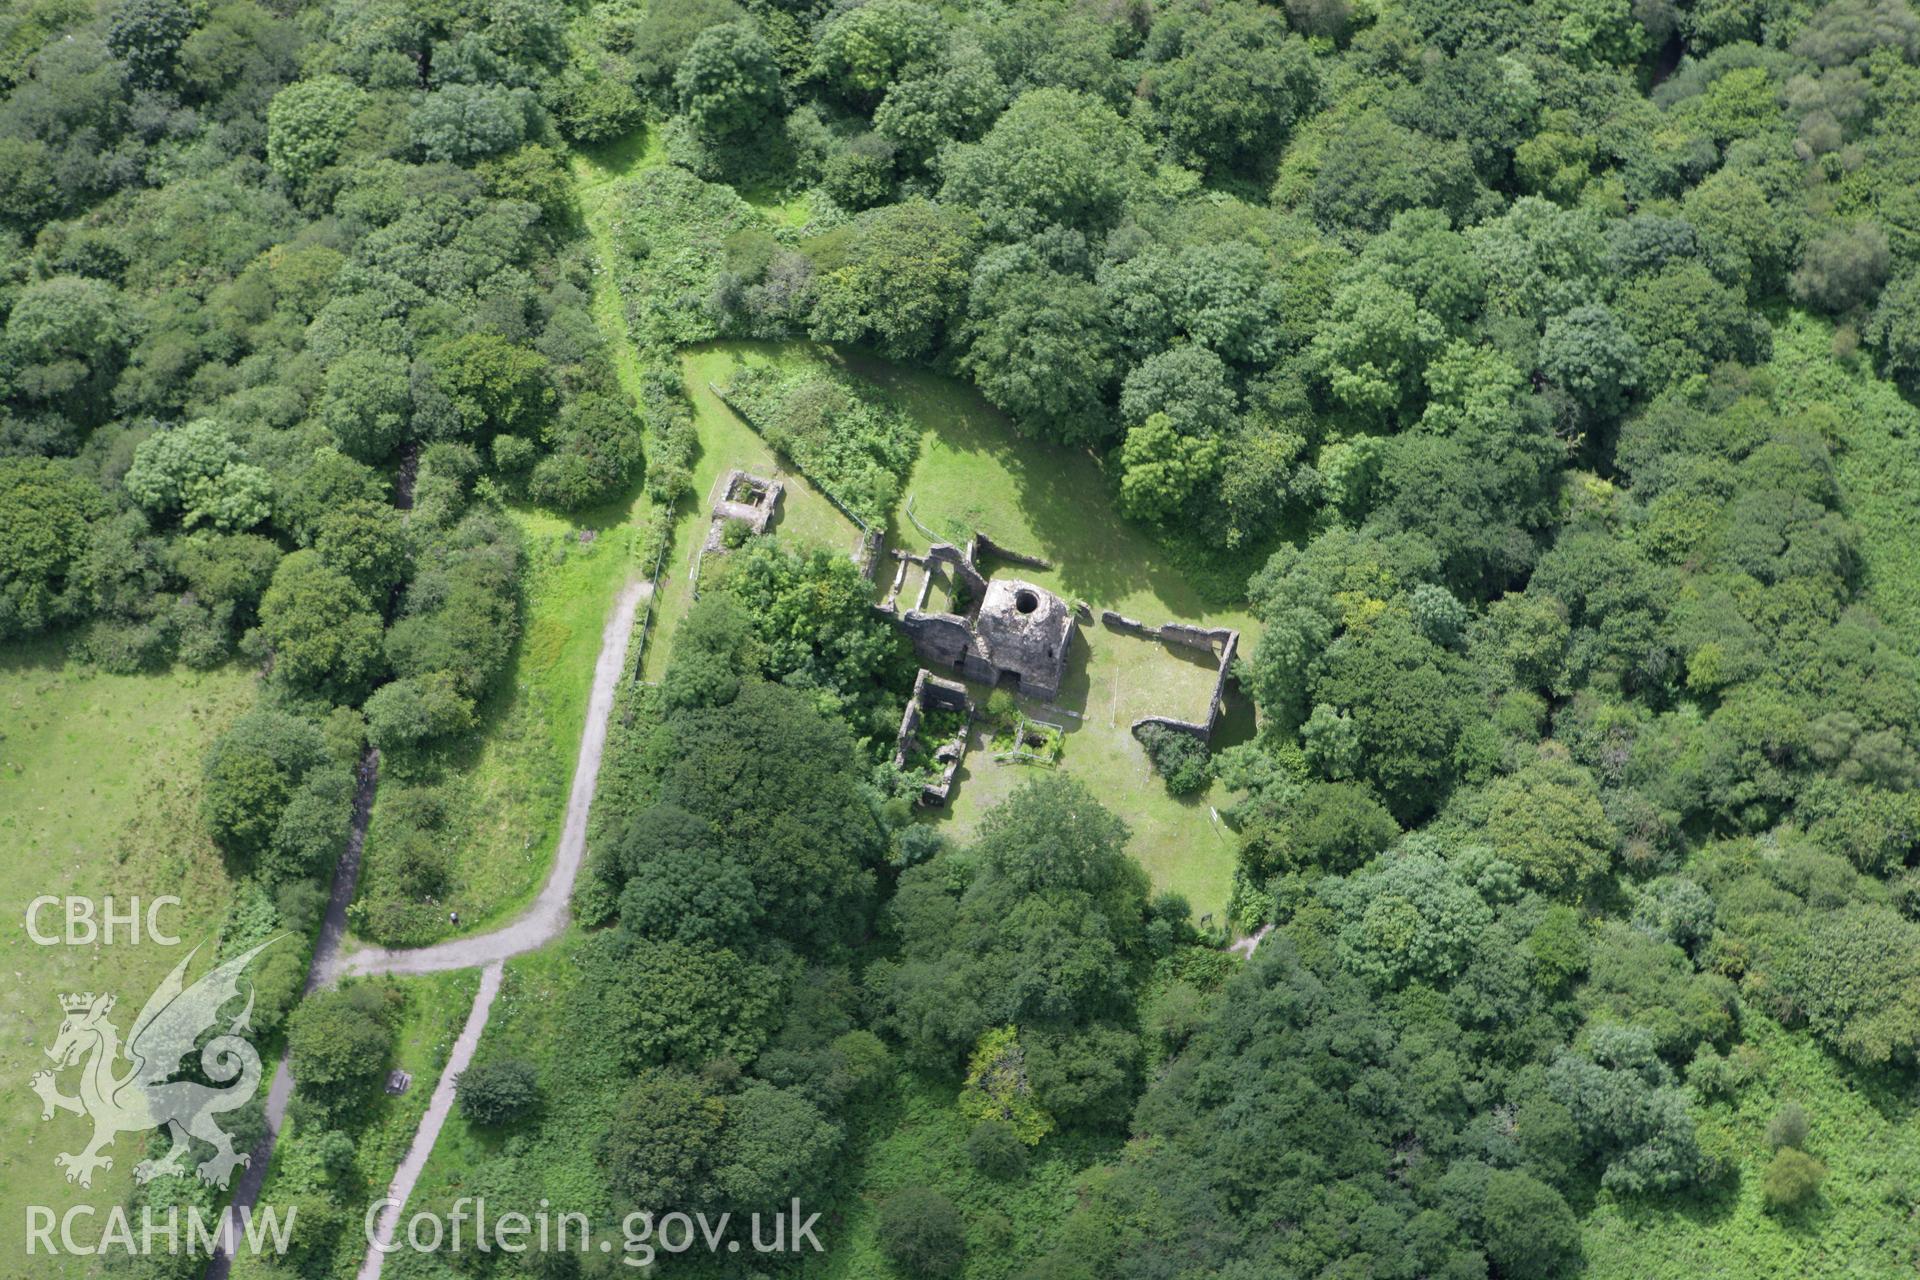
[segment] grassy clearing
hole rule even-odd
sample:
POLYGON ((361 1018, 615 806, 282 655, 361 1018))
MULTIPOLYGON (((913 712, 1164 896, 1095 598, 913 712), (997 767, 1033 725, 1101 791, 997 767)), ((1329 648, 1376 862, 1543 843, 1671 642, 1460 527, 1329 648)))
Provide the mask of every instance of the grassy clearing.
POLYGON ((666 163, 664 140, 657 130, 641 127, 620 138, 599 145, 576 147, 572 153, 577 192, 583 205, 590 208, 593 194, 605 184, 645 168, 666 163))
MULTIPOLYGON (((443 832, 453 874, 445 905, 462 916, 457 929, 437 910, 410 945, 490 928, 513 914, 536 894, 549 866, 577 750, 605 616, 627 575, 647 571, 633 557, 633 533, 653 510, 640 484, 626 494, 594 509, 566 517, 524 505, 511 511, 527 543, 523 622, 509 677, 481 709, 481 730, 452 749, 401 754, 384 762, 383 781, 444 781, 456 800, 443 832), (585 530, 597 535, 589 545, 578 540, 585 530)), ((642 129, 610 144, 574 153, 573 165, 580 215, 604 265, 618 260, 606 216, 616 180, 665 161, 657 133, 642 129)), ((614 273, 604 266, 595 275, 592 315, 610 341, 610 354, 623 388, 638 401, 641 373, 614 273)), ((382 786, 370 821, 359 897, 370 901, 392 864, 395 787, 382 786)))
MULTIPOLYGON (((1099 610, 1110 608, 1154 625, 1170 620, 1241 629, 1245 647, 1254 621, 1243 611, 1209 606, 1213 593, 1181 570, 1176 556, 1113 510, 1106 475, 1093 455, 1017 436, 1006 419, 970 389, 950 379, 891 366, 868 356, 849 355, 848 364, 890 391, 926 430, 905 490, 913 509, 896 511, 887 545, 923 551, 930 541, 914 522, 957 544, 981 530, 1009 549, 1049 559, 1051 570, 1009 565, 1004 570, 1099 610)), ((1111 631, 1098 622, 1082 626, 1059 705, 1081 717, 1061 719, 1068 730, 1061 767, 1089 785, 1133 829, 1132 851, 1148 870, 1156 887, 1182 893, 1200 916, 1224 911, 1230 891, 1235 849, 1230 835, 1213 816, 1208 795, 1170 798, 1129 730, 1133 719, 1153 713, 1198 719, 1204 711, 1215 668, 1188 652, 1111 631)), ((964 838, 985 811, 1011 791, 1030 765, 998 764, 970 750, 948 813, 934 817, 964 838)), ((1251 726, 1234 725, 1229 732, 1244 737, 1251 726)))
MULTIPOLYGON (((693 475, 694 503, 684 510, 675 524, 672 550, 654 599, 656 642, 649 643, 642 674, 648 680, 659 680, 667 659, 671 632, 693 601, 693 575, 721 475, 735 467, 780 479, 786 487, 772 530, 793 539, 853 550, 859 530, 804 478, 785 468, 764 440, 720 401, 707 384, 723 384, 741 358, 772 358, 779 344, 727 342, 702 345, 682 353, 682 364, 701 446, 693 475)), ((817 356, 821 349, 809 347, 809 353, 817 356)))
MULTIPOLYGON (((680 357, 700 443, 691 501, 677 514, 672 552, 653 601, 654 635, 643 661, 642 677, 657 681, 665 668, 671 632, 692 602, 694 569, 718 478, 735 465, 788 481, 776 530, 797 540, 851 548, 857 531, 812 485, 783 468, 771 448, 712 393, 740 362, 829 361, 891 393, 922 429, 919 454, 904 487, 915 519, 956 543, 981 529, 1011 548, 1049 558, 1054 569, 1017 571, 1069 598, 1157 623, 1173 619, 1248 631, 1251 618, 1208 602, 1236 595, 1262 553, 1220 558, 1207 580, 1196 579, 1184 557, 1118 517, 1111 503, 1109 478, 1093 455, 1019 437, 1005 418, 969 388, 951 379, 808 343, 718 342, 689 347, 680 357)), ((1133 847, 1159 886, 1185 894, 1201 915, 1225 908, 1233 865, 1232 841, 1212 817, 1207 797, 1168 797, 1127 728, 1133 718, 1153 712, 1198 715, 1206 694, 1193 701, 1183 689, 1192 664, 1145 641, 1096 632, 1088 638, 1077 702, 1062 700, 1086 718, 1071 724, 1064 767, 1087 781, 1135 830, 1133 847)), ((626 187, 616 181, 664 162, 654 136, 638 135, 576 157, 582 212, 606 265, 621 261, 615 226, 626 187)), ((974 754, 963 772, 948 821, 961 833, 1018 781, 1018 766, 1002 767, 974 754)), ((637 379, 626 309, 609 268, 597 280, 596 314, 617 339, 623 378, 637 379)), ((924 549, 927 542, 902 507, 889 522, 888 545, 924 549)), ((790 223, 807 211, 748 198, 763 217, 790 223)), ((1228 734, 1245 737, 1251 718, 1242 703, 1228 734)))
POLYGON ((1920 1143, 1915 1140, 1920 1111, 1910 1079, 1851 1071, 1802 1032, 1791 1032, 1750 1010, 1745 1038, 1767 1056, 1765 1076, 1734 1099, 1701 1106, 1702 1128, 1734 1151, 1738 1175, 1721 1194, 1699 1201, 1629 1203, 1603 1198, 1588 1217, 1583 1233, 1589 1280, 1707 1280, 1765 1275, 1911 1278, 1920 1264, 1920 1239, 1910 1215, 1911 1188, 1920 1182, 1920 1143), (1765 1139, 1766 1124, 1787 1103, 1800 1103, 1812 1121, 1807 1150, 1830 1168, 1818 1202, 1800 1214, 1781 1216, 1764 1211, 1760 1180, 1772 1153, 1765 1139))
POLYGON ((611 183, 639 169, 664 162, 664 152, 653 131, 644 129, 603 147, 575 152, 573 163, 576 196, 582 223, 595 247, 600 264, 595 271, 591 313, 599 329, 609 339, 610 354, 623 389, 637 404, 641 398, 639 364, 628 330, 626 312, 611 265, 618 260, 607 209, 611 183))
POLYGON ((910 468, 922 431, 913 418, 875 389, 870 381, 849 375, 839 361, 823 351, 818 359, 801 347, 788 347, 773 357, 750 354, 737 357, 725 380, 716 384, 715 391, 809 481, 865 526, 882 526, 900 497, 900 483, 910 468))
MULTIPOLYGON (((353 1275, 363 1254, 360 1214, 385 1191, 413 1139, 453 1045, 470 1012, 479 982, 479 969, 470 969, 417 977, 376 979, 405 993, 402 1022, 397 1032, 392 1067, 411 1074, 412 1084, 402 1096, 378 1095, 354 1131, 355 1158, 340 1198, 351 1218, 343 1244, 332 1261, 331 1275, 343 1280, 353 1275)), ((299 1138, 300 1108, 294 1107, 276 1147, 276 1162, 261 1190, 262 1206, 284 1206, 296 1199, 300 1190, 286 1184, 282 1157, 299 1138)), ((244 1251, 237 1257, 231 1274, 239 1280, 270 1280, 286 1272, 244 1251)))
MULTIPOLYGON (((57 1151, 79 1151, 92 1131, 85 1119, 62 1113, 45 1123, 25 1082, 49 1064, 43 1055, 61 1020, 57 997, 65 992, 110 991, 121 1001, 115 1020, 123 1032, 161 978, 197 943, 212 943, 229 904, 232 879, 197 819, 202 760, 210 742, 253 703, 256 680, 244 667, 133 676, 99 674, 64 663, 57 641, 10 645, 0 660, 0 836, 7 850, 7 874, 0 876, 0 967, 7 975, 0 997, 0 1076, 9 1082, 11 1101, 0 1120, 0 1220, 21 1224, 29 1202, 64 1208, 82 1202, 104 1209, 126 1199, 139 1141, 129 1136, 116 1143, 114 1169, 97 1173, 89 1192, 67 1185, 52 1160, 57 1151), (127 901, 174 894, 183 905, 162 912, 161 923, 182 940, 179 947, 140 945, 40 946, 26 936, 26 910, 31 899, 47 894, 127 901)), ((101 1269, 85 1258, 65 1258, 45 1274, 94 1275, 101 1269)), ((42 933, 62 931, 57 908, 39 917, 42 933)))
MULTIPOLYGON (((780 344, 714 343, 688 349, 681 357, 700 446, 692 478, 692 498, 681 503, 673 525, 672 550, 659 578, 651 607, 652 635, 643 658, 643 677, 657 681, 667 656, 667 639, 692 602, 692 570, 705 530, 719 475, 736 465, 769 476, 782 471, 766 444, 708 389, 708 384, 725 382, 738 357, 755 350, 774 352, 780 344)), ((638 400, 640 393, 640 360, 618 279, 626 254, 617 241, 624 187, 620 180, 666 163, 664 149, 656 130, 640 130, 610 144, 575 151, 573 165, 580 212, 601 264, 595 276, 593 316, 612 341, 615 366, 624 388, 638 400)), ((856 533, 851 523, 799 477, 781 473, 788 486, 775 527, 792 535, 852 547, 856 533)), ((754 208, 777 221, 805 220, 805 200, 780 205, 761 200, 754 208)), ((640 497, 628 515, 636 523, 651 510, 640 497)))
POLYGON ((442 835, 452 871, 444 906, 462 915, 457 931, 436 911, 427 933, 405 939, 410 945, 487 928, 516 912, 537 892, 549 868, 578 746, 605 619, 622 584, 634 570, 630 530, 616 526, 581 543, 582 524, 543 512, 523 508, 513 512, 527 543, 524 621, 507 678, 483 707, 481 730, 451 747, 388 754, 369 829, 358 898, 376 901, 393 869, 396 809, 407 800, 400 783, 439 783, 451 801, 442 835))
MULTIPOLYGON (((1216 609, 1148 534, 1120 520, 1108 500, 1106 478, 1091 455, 1019 438, 1001 414, 956 381, 805 343, 724 342, 692 348, 681 357, 701 443, 694 488, 701 498, 676 524, 672 570, 659 582, 654 605, 659 640, 667 638, 692 601, 692 575, 717 479, 735 465, 788 482, 776 531, 801 541, 851 548, 858 532, 812 485, 783 468, 769 447, 710 391, 739 361, 831 360, 886 389, 923 429, 918 456, 904 489, 914 502, 913 518, 956 543, 981 529, 1011 549, 1046 557, 1054 568, 1009 570, 1096 609, 1112 608, 1156 625, 1170 619, 1242 629, 1245 644, 1251 619, 1244 612, 1216 609)), ((1063 767, 1084 781, 1134 829, 1133 848, 1159 887, 1183 893, 1200 915, 1222 912, 1227 902, 1234 860, 1232 840, 1211 814, 1208 796, 1169 798, 1130 732, 1131 720, 1153 712, 1196 719, 1204 709, 1213 671, 1180 651, 1103 629, 1087 627, 1060 704, 1084 718, 1065 721, 1069 731, 1063 767)), ((970 752, 950 811, 934 816, 962 836, 1017 783, 1025 766, 998 765, 970 752)), ((924 550, 929 542, 901 508, 890 522, 887 545, 924 550)), ((642 675, 659 679, 670 647, 657 641, 649 646, 642 675)), ((878 591, 892 582, 883 562, 878 591)))
MULTIPOLYGON (((1211 814, 1206 796, 1170 797, 1131 732, 1133 720, 1152 713, 1197 720, 1203 716, 1217 668, 1198 654, 1096 625, 1080 627, 1056 709, 1023 699, 1028 714, 1065 727, 1061 768, 1086 784, 1132 828, 1130 850, 1148 871, 1155 887, 1185 895, 1198 917, 1225 911, 1235 859, 1232 835, 1211 814)), ((976 724, 949 808, 928 814, 957 840, 966 840, 986 810, 1002 800, 1039 765, 994 761, 985 747, 986 729, 976 724)), ((988 690, 975 687, 976 701, 984 701, 988 690)))
MULTIPOLYGON (((708 384, 723 385, 745 361, 770 359, 769 344, 741 342, 710 343, 684 353, 682 359, 689 395, 694 403, 702 448, 700 463, 695 473, 694 491, 701 497, 694 517, 703 526, 710 510, 720 475, 736 466, 780 480, 787 487, 771 529, 786 536, 854 550, 860 530, 809 480, 785 465, 764 439, 720 401, 708 384)), ((810 344, 795 344, 809 360, 829 357, 826 349, 810 344)), ((687 547, 688 559, 698 547, 687 547)))

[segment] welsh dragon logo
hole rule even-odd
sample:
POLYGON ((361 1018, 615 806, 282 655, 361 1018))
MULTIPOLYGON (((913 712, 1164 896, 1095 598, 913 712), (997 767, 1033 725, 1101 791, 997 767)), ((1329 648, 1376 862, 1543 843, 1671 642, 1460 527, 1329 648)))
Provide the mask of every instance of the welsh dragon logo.
POLYGON ((43 1102, 43 1121, 62 1110, 90 1117, 95 1125, 92 1140, 80 1154, 62 1153, 54 1157, 69 1182, 90 1188, 94 1170, 113 1168, 112 1158, 100 1154, 120 1134, 166 1126, 173 1144, 161 1159, 140 1161, 133 1172, 140 1183, 164 1174, 181 1174, 191 1150, 188 1134, 214 1147, 214 1156, 196 1166, 199 1178, 224 1190, 235 1167, 250 1164, 250 1156, 234 1151, 230 1135, 220 1128, 215 1118, 245 1105, 255 1094, 261 1077, 261 1059, 241 1033, 251 1031, 252 983, 248 983, 246 1004, 222 1033, 214 1034, 199 1050, 200 1070, 213 1085, 175 1078, 205 1032, 215 1029, 222 1006, 239 995, 240 977, 252 960, 275 938, 221 964, 188 987, 183 978, 197 948, 180 962, 147 1000, 123 1046, 116 1026, 108 1019, 116 1000, 109 994, 69 994, 59 998, 65 1017, 48 1055, 57 1065, 32 1076, 31 1087, 43 1102), (79 1065, 78 1096, 61 1094, 55 1074, 79 1065), (131 1066, 122 1074, 115 1074, 123 1056, 131 1066))

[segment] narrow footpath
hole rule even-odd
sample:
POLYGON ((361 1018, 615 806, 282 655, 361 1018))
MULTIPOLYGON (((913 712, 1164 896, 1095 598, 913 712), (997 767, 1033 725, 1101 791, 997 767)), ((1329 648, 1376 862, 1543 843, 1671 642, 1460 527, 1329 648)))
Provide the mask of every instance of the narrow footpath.
MULTIPOLYGON (((481 1037, 502 978, 504 960, 553 942, 567 928, 572 889, 584 856, 588 820, 616 693, 626 673, 629 643, 639 606, 652 595, 651 582, 632 582, 620 591, 604 627, 572 784, 553 867, 538 897, 521 916, 493 932, 415 949, 368 948, 341 955, 347 906, 353 898, 377 777, 379 755, 371 750, 362 762, 348 841, 337 866, 330 897, 306 984, 307 993, 347 976, 412 975, 485 965, 473 1010, 437 1083, 425 1115, 387 1194, 393 1203, 382 1217, 379 1238, 388 1241, 450 1110, 456 1077, 466 1068, 481 1037)), ((242 1219, 257 1203, 292 1093, 293 1079, 284 1053, 269 1086, 263 1137, 255 1145, 233 1195, 229 1229, 205 1271, 205 1280, 228 1280, 235 1235, 242 1219)), ((386 1254, 373 1248, 363 1261, 359 1280, 377 1280, 386 1254)))
MULTIPOLYGON (((382 1218, 379 1238, 388 1241, 435 1143, 452 1102, 454 1078, 466 1067, 483 1033, 506 959, 539 948, 559 937, 568 925, 571 892, 584 856, 586 830, 615 694, 626 671, 630 638, 639 606, 653 596, 654 583, 642 580, 623 589, 605 626, 574 776, 554 865, 538 897, 523 914, 497 931, 413 949, 364 948, 342 955, 346 907, 353 897, 377 773, 377 752, 363 762, 349 842, 337 868, 327 912, 308 975, 308 992, 346 976, 415 975, 485 965, 474 1008, 435 1089, 427 1111, 388 1193, 395 1203, 382 1218)), ((573 176, 589 233, 603 260, 594 280, 593 318, 613 342, 616 373, 625 391, 640 402, 640 375, 617 286, 607 266, 614 252, 605 200, 610 182, 661 160, 643 133, 590 157, 576 152, 573 176)), ((236 1186, 229 1222, 236 1227, 257 1202, 294 1086, 284 1054, 269 1085, 265 1131, 236 1186)), ((228 1280, 233 1242, 231 1230, 205 1271, 205 1280, 228 1280)), ((373 1248, 364 1259, 358 1280, 378 1280, 386 1254, 373 1248)), ((395 505, 411 506, 411 469, 407 467, 405 489, 395 505)))
POLYGON ((390 1251, 401 1213, 427 1161, 452 1106, 457 1078, 470 1064, 503 978, 503 961, 494 961, 484 968, 472 1013, 455 1043, 413 1141, 388 1188, 386 1205, 378 1218, 373 1240, 357 1274, 357 1280, 377 1280, 381 1273, 386 1253, 390 1251))

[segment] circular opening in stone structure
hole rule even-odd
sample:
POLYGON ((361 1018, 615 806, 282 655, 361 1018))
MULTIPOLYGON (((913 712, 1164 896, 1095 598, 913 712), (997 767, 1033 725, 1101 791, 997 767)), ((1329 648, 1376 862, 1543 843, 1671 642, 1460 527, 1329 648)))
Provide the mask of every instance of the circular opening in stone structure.
POLYGON ((1039 598, 1033 590, 1021 589, 1015 592, 1015 607, 1020 614, 1029 614, 1035 611, 1039 605, 1039 598))

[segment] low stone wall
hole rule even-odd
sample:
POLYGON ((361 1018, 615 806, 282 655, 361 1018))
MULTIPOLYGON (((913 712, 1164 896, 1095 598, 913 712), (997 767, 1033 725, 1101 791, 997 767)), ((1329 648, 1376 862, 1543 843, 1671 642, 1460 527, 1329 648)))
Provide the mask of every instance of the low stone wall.
POLYGON ((1158 638, 1167 643, 1220 654, 1227 647, 1231 647, 1237 640, 1238 632, 1228 628, 1209 629, 1176 622, 1169 622, 1162 625, 1157 632, 1158 638))
POLYGON ((1047 570, 1053 568, 1052 562, 1044 558, 1014 551, 994 541, 986 534, 982 532, 975 534, 969 549, 969 560, 977 566, 982 555, 990 555, 1007 562, 1047 570))
POLYGON ((917 700, 910 699, 907 704, 896 740, 896 750, 894 758, 894 768, 899 769, 905 767, 910 745, 915 738, 923 717, 922 709, 917 700))
POLYGON ((870 583, 874 581, 883 538, 882 532, 876 529, 865 528, 853 558, 862 577, 870 583))
POLYGON ((1209 740, 1212 732, 1217 726, 1222 712, 1226 682, 1231 672, 1231 667, 1236 655, 1239 633, 1230 630, 1220 652, 1220 659, 1215 684, 1210 703, 1208 728, 1209 740))
POLYGON ((1158 724, 1193 736, 1208 744, 1221 716, 1226 681, 1238 646, 1239 632, 1230 628, 1205 628, 1177 622, 1167 622, 1156 627, 1109 609, 1102 611, 1101 619, 1110 629, 1172 645, 1214 654, 1218 659, 1216 677, 1205 721, 1186 721, 1171 717, 1147 716, 1134 721, 1130 727, 1137 738, 1141 728, 1149 724, 1158 724))
POLYGON ((1185 721, 1163 716, 1147 716, 1134 720, 1130 726, 1130 731, 1136 739, 1140 738, 1141 730, 1148 725, 1156 725, 1192 736, 1204 744, 1210 743, 1212 725, 1197 722, 1185 721))
POLYGON ((1205 628, 1177 622, 1167 622, 1157 627, 1108 609, 1101 612, 1102 621, 1110 628, 1172 645, 1208 652, 1218 656, 1223 654, 1237 643, 1238 632, 1229 628, 1205 628))
POLYGON ((916 562, 910 554, 899 550, 895 550, 891 553, 896 562, 896 569, 885 600, 874 606, 884 613, 892 613, 895 609, 899 593, 904 584, 909 565, 916 562))

